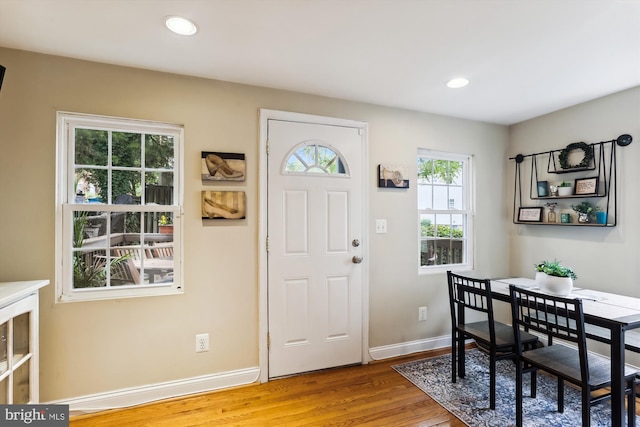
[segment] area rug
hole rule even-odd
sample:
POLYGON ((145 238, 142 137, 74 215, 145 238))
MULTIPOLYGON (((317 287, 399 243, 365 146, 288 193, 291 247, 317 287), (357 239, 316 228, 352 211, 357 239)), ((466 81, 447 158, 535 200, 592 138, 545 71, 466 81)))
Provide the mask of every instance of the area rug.
MULTIPOLYGON (((506 427, 515 425, 515 364, 508 360, 498 361, 496 366, 497 374, 496 410, 489 410, 489 356, 478 349, 466 351, 466 374, 464 379, 458 378, 456 383, 451 383, 451 354, 406 363, 393 366, 396 371, 469 426, 506 427)), ((557 413, 556 379, 540 372, 538 373, 537 398, 529 398, 530 374, 524 374, 524 410, 523 421, 525 427, 558 427, 581 426, 581 398, 578 390, 565 385, 565 413, 557 413)), ((609 403, 605 402, 591 407, 591 427, 609 427, 611 410, 609 403)), ((636 425, 640 425, 640 417, 637 417, 636 425)))

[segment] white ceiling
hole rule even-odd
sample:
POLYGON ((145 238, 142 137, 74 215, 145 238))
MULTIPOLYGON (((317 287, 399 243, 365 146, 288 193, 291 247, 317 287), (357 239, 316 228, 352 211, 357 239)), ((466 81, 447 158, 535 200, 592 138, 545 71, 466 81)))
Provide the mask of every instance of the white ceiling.
MULTIPOLYGON (((640 0, 0 0, 0 46, 115 64, 290 90, 508 125, 635 86, 640 85, 640 0), (181 15, 196 21, 200 31, 192 38, 172 34, 164 26, 164 16, 181 15), (444 87, 448 78, 464 76, 472 82, 466 88, 454 90, 444 87)), ((11 75, 8 68, 5 85, 11 75)))

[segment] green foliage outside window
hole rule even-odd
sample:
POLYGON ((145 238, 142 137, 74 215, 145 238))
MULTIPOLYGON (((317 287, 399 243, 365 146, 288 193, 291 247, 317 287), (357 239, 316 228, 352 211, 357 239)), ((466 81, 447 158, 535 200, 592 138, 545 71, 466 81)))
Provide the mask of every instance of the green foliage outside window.
POLYGON ((460 228, 453 228, 447 225, 438 225, 436 228, 430 221, 426 220, 421 222, 421 236, 426 237, 454 238, 463 238, 463 230, 460 228))
MULTIPOLYGON (((96 168, 91 166, 108 166, 108 131, 87 129, 76 129, 75 142, 75 163, 86 167, 77 170, 76 179, 84 178, 87 183, 94 184, 98 195, 106 202, 107 197, 108 181, 108 170, 96 168)), ((141 161, 142 155, 142 135, 134 133, 112 132, 112 157, 111 162, 114 167, 142 167, 141 161)), ((163 169, 172 170, 174 165, 174 143, 172 137, 161 135, 145 135, 145 169, 163 169)), ((113 195, 129 195, 135 199, 140 197, 142 190, 142 176, 139 171, 117 169, 113 174, 111 180, 113 195)), ((158 173, 146 173, 145 178, 145 185, 160 185, 158 173)))
MULTIPOLYGON (((109 168, 111 165, 111 187, 112 203, 128 203, 139 204, 143 194, 142 175, 144 170, 144 182, 147 189, 151 186, 173 186, 174 148, 173 137, 168 136, 76 128, 75 143, 76 185, 82 180, 85 189, 90 186, 95 192, 83 195, 104 203, 108 202, 109 180, 109 168), (111 164, 109 164, 109 135, 111 135, 111 164), (144 165, 142 165, 143 149, 144 149, 144 165), (118 201, 117 198, 124 198, 124 202, 118 201)), ((140 232, 140 219, 138 214, 128 213, 125 220, 125 230, 129 232, 140 232)), ((148 192, 145 196, 147 203, 157 201, 149 198, 148 192)), ((167 203, 162 200, 158 203, 167 203)))
MULTIPOLYGON (((73 253, 73 288, 105 287, 107 278, 107 265, 106 258, 97 258, 94 253, 84 253, 78 251, 73 253)), ((88 220, 86 212, 80 212, 75 215, 73 225, 74 229, 73 242, 74 248, 82 248, 86 236, 85 232, 88 220)), ((120 257, 110 258, 108 266, 111 269, 129 258, 129 254, 120 257)))
POLYGON ((418 161, 418 177, 427 180, 430 184, 438 179, 448 184, 453 183, 455 179, 459 176, 462 171, 463 162, 458 162, 446 160, 442 160, 419 158, 418 161))
POLYGON ((296 150, 287 161, 286 170, 292 172, 312 172, 333 174, 344 173, 344 167, 338 154, 329 148, 324 146, 313 144, 315 145, 306 145, 296 150))

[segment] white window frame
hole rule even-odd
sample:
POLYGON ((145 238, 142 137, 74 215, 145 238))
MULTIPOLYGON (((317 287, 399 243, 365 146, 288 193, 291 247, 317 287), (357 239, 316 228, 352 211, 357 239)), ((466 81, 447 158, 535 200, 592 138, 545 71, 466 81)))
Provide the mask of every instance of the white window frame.
MULTIPOLYGON (((474 253, 473 249, 475 245, 474 221, 475 215, 474 187, 473 160, 471 155, 439 151, 427 149, 419 148, 416 160, 423 158, 439 160, 449 160, 463 163, 463 175, 462 182, 463 192, 462 209, 418 209, 417 216, 418 246, 417 250, 419 271, 419 275, 432 274, 440 274, 448 270, 457 271, 466 271, 474 269, 474 253), (420 261, 422 245, 421 224, 421 214, 451 214, 462 215, 466 224, 466 232, 464 247, 463 263, 426 266, 422 266, 420 261)), ((416 193, 417 206, 419 207, 419 181, 416 179, 417 188, 416 193)), ((446 206, 450 207, 450 201, 448 198, 446 206)))
POLYGON ((184 129, 181 125, 141 120, 66 112, 57 112, 56 217, 55 226, 56 294, 56 303, 182 294, 184 293, 182 259, 183 173, 183 151, 184 129), (144 284, 133 286, 121 286, 77 289, 73 288, 72 250, 73 244, 73 211, 95 211, 109 212, 173 212, 173 251, 174 269, 173 282, 165 284, 144 284), (74 175, 74 131, 76 127, 140 133, 170 135, 174 138, 173 205, 129 205, 81 203, 75 203, 74 175))

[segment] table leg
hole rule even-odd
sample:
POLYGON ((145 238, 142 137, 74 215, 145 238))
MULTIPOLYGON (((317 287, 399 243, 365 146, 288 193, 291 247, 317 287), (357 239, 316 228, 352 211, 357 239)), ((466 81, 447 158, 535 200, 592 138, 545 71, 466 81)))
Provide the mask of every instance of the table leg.
POLYGON ((625 416, 626 412, 625 405, 625 383, 624 379, 625 363, 624 329, 619 325, 611 328, 611 394, 612 422, 612 426, 625 426, 625 416))

